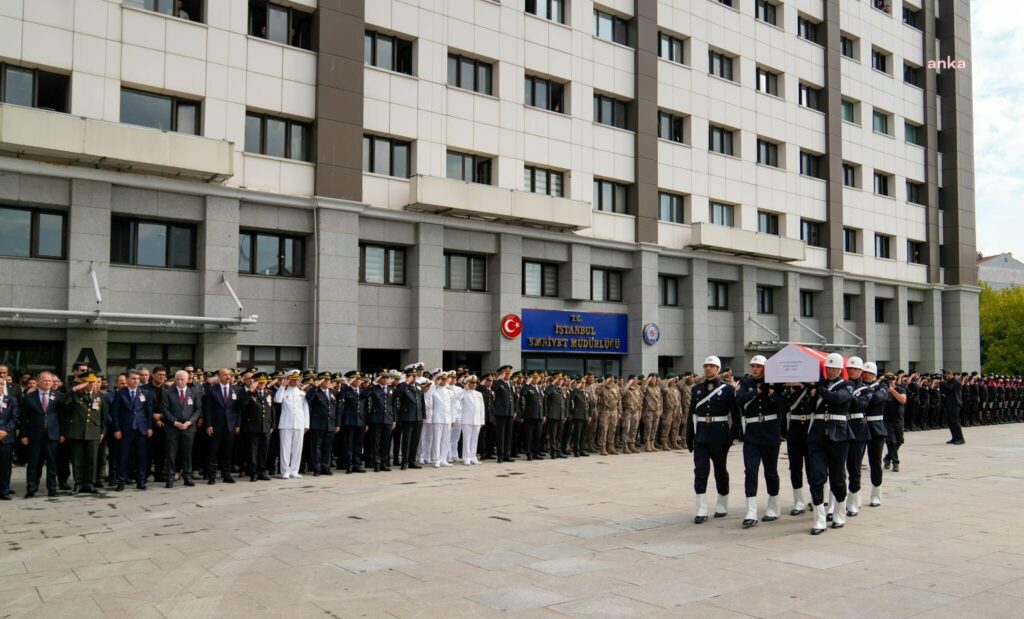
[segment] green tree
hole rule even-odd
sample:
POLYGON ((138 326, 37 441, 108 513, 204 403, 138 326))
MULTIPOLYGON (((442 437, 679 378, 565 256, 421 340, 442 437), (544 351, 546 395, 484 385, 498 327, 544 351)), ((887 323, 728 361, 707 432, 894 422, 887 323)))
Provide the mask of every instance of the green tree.
POLYGON ((980 298, 980 309, 981 358, 984 373, 1016 374, 1024 370, 1024 287, 1014 287, 996 291, 983 283, 980 298))

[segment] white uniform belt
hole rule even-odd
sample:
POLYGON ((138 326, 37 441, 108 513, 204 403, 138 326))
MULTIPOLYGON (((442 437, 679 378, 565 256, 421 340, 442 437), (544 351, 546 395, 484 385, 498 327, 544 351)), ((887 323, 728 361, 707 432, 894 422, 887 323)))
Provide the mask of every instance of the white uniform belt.
POLYGON ((826 421, 846 421, 848 420, 846 415, 826 414, 824 417, 826 421))
POLYGON ((705 423, 724 422, 728 422, 728 416, 703 416, 697 415, 697 423, 705 423))
POLYGON ((778 416, 777 414, 772 414, 768 415, 751 417, 744 417, 746 423, 754 423, 777 420, 778 416))
POLYGON ((884 421, 884 416, 882 415, 876 415, 874 416, 867 416, 865 417, 865 421, 870 422, 879 422, 884 421))
POLYGON ((798 415, 793 413, 789 413, 788 417, 791 422, 797 421, 802 422, 806 422, 811 420, 812 415, 798 415))
POLYGON ((864 414, 862 413, 853 413, 849 415, 849 419, 862 419, 864 418, 864 414))

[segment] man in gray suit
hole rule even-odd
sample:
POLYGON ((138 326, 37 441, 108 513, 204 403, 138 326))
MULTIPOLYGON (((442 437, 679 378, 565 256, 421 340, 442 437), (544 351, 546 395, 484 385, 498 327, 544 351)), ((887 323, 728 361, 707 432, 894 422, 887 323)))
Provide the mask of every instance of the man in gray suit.
POLYGON ((175 476, 175 461, 180 451, 182 476, 185 486, 193 486, 194 482, 191 478, 193 442, 195 434, 195 425, 201 415, 201 399, 195 387, 190 384, 188 371, 180 370, 175 375, 173 386, 164 389, 162 396, 162 410, 165 440, 165 460, 166 488, 173 488, 175 476))

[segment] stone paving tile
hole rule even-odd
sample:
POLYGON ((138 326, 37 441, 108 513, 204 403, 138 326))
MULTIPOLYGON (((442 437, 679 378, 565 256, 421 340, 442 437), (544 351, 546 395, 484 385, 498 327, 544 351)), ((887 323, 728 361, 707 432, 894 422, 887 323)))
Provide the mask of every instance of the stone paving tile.
POLYGON ((637 601, 629 598, 617 595, 606 594, 586 599, 581 599, 552 606, 549 609, 571 616, 594 617, 625 618, 656 616, 664 614, 664 609, 637 601))
POLYGON ((561 595, 548 590, 533 586, 519 586, 475 594, 466 598, 477 603, 497 610, 509 612, 517 612, 551 606, 569 601, 561 595))
POLYGON ((546 574, 558 576, 568 576, 599 571, 609 568, 612 564, 581 557, 566 557, 568 558, 555 559, 528 564, 529 568, 546 574))
POLYGON ((859 559, 838 555, 811 550, 807 550, 791 554, 772 557, 772 560, 801 566, 826 570, 835 567, 857 562, 859 559))

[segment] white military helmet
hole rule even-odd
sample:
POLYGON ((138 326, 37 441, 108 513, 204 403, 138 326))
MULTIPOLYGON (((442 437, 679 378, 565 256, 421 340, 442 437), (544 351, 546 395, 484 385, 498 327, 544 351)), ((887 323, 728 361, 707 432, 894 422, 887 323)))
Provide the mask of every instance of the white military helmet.
POLYGON ((863 365, 863 372, 872 374, 873 375, 877 375, 877 367, 875 363, 871 362, 865 362, 863 365))
POLYGON ((750 360, 750 365, 760 365, 765 366, 767 359, 762 355, 756 355, 750 360))
POLYGON ((849 369, 859 369, 863 370, 866 369, 864 363, 860 357, 855 356, 851 356, 847 361, 846 366, 849 369))
POLYGON ((844 363, 842 355, 838 353, 832 353, 827 356, 825 363, 825 368, 830 368, 843 369, 844 363))
POLYGON ((704 361, 703 365, 713 365, 717 367, 721 368, 721 362, 718 356, 712 355, 707 357, 704 361))

